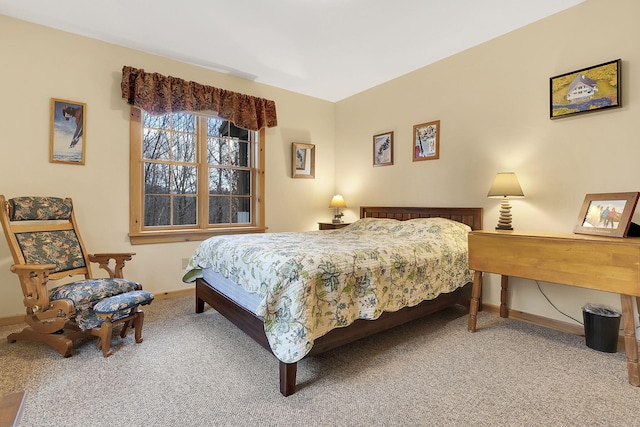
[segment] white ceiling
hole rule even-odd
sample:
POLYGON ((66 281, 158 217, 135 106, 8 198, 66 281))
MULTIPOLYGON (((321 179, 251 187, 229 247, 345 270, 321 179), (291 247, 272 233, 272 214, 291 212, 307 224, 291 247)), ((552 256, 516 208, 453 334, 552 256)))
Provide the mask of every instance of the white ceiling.
POLYGON ((109 0, 99 1, 77 0, 0 0, 0 13, 9 16, 231 74, 281 88, 331 101, 338 101, 580 3, 587 0, 227 0, 109 0))

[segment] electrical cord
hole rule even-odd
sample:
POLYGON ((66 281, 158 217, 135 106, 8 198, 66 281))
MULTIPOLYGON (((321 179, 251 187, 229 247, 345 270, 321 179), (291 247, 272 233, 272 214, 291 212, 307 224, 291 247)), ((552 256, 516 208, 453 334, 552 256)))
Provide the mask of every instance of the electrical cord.
POLYGON ((584 323, 567 314, 562 311, 555 306, 543 291, 538 281, 536 279, 535 282, 540 292, 552 307, 561 314, 566 317, 573 320, 574 321, 581 325, 584 323))
MULTIPOLYGON (((541 288, 540 283, 536 280, 534 280, 540 292, 552 307, 561 314, 566 317, 573 320, 579 324, 584 326, 584 323, 567 314, 563 312, 554 305, 541 288)), ((637 327, 638 332, 640 332, 640 326, 637 327)), ((622 331, 624 330, 622 327, 618 329, 622 331)))

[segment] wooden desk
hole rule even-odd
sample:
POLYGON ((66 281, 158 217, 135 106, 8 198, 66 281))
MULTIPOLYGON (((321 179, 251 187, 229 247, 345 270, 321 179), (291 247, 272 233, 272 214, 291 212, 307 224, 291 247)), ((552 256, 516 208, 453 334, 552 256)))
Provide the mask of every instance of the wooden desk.
POLYGON ((471 231, 469 235, 469 267, 475 270, 468 329, 475 332, 481 293, 483 271, 502 275, 500 316, 507 317, 508 276, 512 276, 609 292, 620 294, 621 301, 625 348, 629 383, 635 386, 640 386, 640 373, 638 361, 638 347, 634 317, 634 300, 639 309, 638 297, 640 297, 640 237, 617 238, 566 233, 507 231, 471 231))

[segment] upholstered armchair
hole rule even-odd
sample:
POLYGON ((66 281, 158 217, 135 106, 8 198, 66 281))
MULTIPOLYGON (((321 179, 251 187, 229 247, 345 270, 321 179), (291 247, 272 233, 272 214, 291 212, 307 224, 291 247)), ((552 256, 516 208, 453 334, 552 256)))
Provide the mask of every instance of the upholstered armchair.
POLYGON ((122 270, 126 262, 132 259, 133 253, 117 253, 87 254, 78 230, 71 199, 51 197, 18 197, 8 200, 0 194, 0 219, 14 262, 10 269, 18 276, 22 289, 26 311, 25 322, 28 326, 20 332, 10 334, 7 338, 8 342, 25 341, 39 341, 47 344, 66 357, 71 356, 74 351, 73 344, 77 340, 91 335, 98 336, 97 344, 102 350, 104 358, 109 356, 114 325, 123 325, 119 335, 124 339, 130 327, 135 330, 135 342, 141 343, 144 314, 140 306, 153 302, 153 294, 143 290, 139 283, 124 279, 122 270), (109 278, 93 278, 90 266, 91 261, 109 273, 109 278), (64 284, 54 287, 54 282, 61 279, 64 284))

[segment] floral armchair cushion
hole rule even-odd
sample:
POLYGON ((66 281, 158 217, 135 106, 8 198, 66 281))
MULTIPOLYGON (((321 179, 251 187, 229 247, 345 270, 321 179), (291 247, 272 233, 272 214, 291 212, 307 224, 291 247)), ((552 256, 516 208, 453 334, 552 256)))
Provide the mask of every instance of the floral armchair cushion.
POLYGON ((69 220, 72 209, 72 205, 71 201, 60 198, 52 197, 17 197, 9 200, 11 207, 11 215, 10 220, 14 221, 27 220, 69 220))
POLYGON ((142 287, 139 283, 117 278, 98 278, 84 280, 60 286, 52 290, 49 295, 50 300, 55 300, 68 299, 72 301, 76 309, 76 322, 80 328, 84 330, 97 327, 105 320, 95 315, 93 308, 99 301, 121 294, 142 289, 142 287))
POLYGON ((59 230, 55 231, 32 232, 16 233, 16 237, 26 263, 33 264, 55 264, 54 272, 66 271, 87 266, 84 257, 77 235, 74 230, 59 230))

